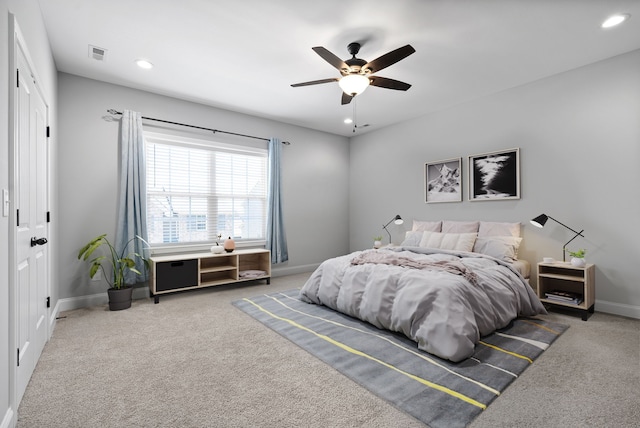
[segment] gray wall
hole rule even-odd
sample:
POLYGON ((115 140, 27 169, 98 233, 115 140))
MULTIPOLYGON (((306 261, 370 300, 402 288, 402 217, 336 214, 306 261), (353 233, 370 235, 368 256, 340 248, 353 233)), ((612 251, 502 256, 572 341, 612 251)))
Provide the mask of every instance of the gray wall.
POLYGON ((585 238, 577 238, 570 247, 587 249, 587 261, 596 264, 596 309, 640 318, 640 287, 635 262, 640 257, 638 220, 640 216, 640 200, 635 189, 640 180, 640 50, 630 53, 554 76, 352 139, 350 169, 350 250, 371 247, 373 235, 382 234, 381 226, 398 213, 407 220, 404 225, 391 227, 395 244, 402 241, 404 230, 410 230, 412 220, 474 220, 522 222, 524 238, 520 257, 532 262, 532 267, 545 256, 562 259, 561 246, 574 235, 550 220, 544 229, 533 228, 528 221, 543 212, 576 229, 585 228, 585 238), (521 148, 521 200, 468 202, 466 156, 516 147, 521 148), (440 160, 463 156, 464 202, 458 203, 424 204, 424 162, 440 160))
MULTIPOLYGON (((9 31, 10 18, 8 13, 13 13, 26 43, 46 100, 49 104, 49 114, 51 122, 55 124, 57 98, 56 71, 38 4, 36 0, 0 0, 0 101, 0 183, 0 189, 10 189, 9 152, 9 125, 8 120, 9 110, 9 50, 10 46, 9 31)), ((11 322, 13 307, 11 303, 13 298, 9 293, 9 274, 10 234, 14 225, 9 223, 9 218, 0 215, 0 424, 5 423, 10 424, 15 422, 17 407, 13 400, 9 374, 14 371, 15 348, 8 334, 14 326, 11 322)), ((56 154, 56 133, 54 129, 49 141, 54 162, 56 154)), ((51 251, 51 271, 54 276, 57 270, 55 251, 51 251)), ((51 283, 52 301, 57 300, 57 285, 54 278, 51 283)), ((55 173, 55 165, 53 165, 51 189, 54 199, 56 190, 55 173)), ((55 222, 53 222, 50 238, 55 236, 55 222)))
MULTIPOLYGON (((59 72, 60 112, 60 157, 59 162, 60 198, 60 234, 65 237, 59 245, 60 269, 60 298, 75 299, 82 305, 82 296, 106 292, 106 284, 88 281, 86 265, 76 259, 77 251, 91 238, 101 233, 107 233, 113 238, 115 231, 117 206, 119 122, 108 122, 103 119, 107 109, 128 109, 141 112, 145 116, 263 137, 277 137, 292 144, 283 148, 283 192, 284 214, 290 259, 286 264, 273 265, 273 275, 311 270, 324 259, 345 253, 348 249, 348 188, 349 146, 346 138, 223 110, 59 72)), ((218 134, 219 138, 228 141, 247 141, 218 134)), ((158 130, 151 122, 145 122, 145 129, 158 130)))

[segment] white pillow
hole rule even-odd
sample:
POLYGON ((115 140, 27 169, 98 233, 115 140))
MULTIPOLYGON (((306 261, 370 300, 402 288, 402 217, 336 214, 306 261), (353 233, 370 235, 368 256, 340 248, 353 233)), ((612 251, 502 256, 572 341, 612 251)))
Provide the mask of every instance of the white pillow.
POLYGON ((475 243, 473 251, 479 253, 491 256, 511 263, 517 259, 519 247, 522 240, 522 237, 506 236, 498 236, 484 237, 478 236, 475 243))
POLYGON ((441 233, 477 233, 479 228, 479 221, 446 221, 446 220, 442 222, 441 233))
POLYGON ((423 231, 440 232, 442 223, 441 221, 434 222, 430 221, 424 221, 414 220, 413 223, 412 231, 423 231))
POLYGON ((508 236, 521 237, 521 228, 520 223, 491 222, 481 221, 479 227, 478 233, 478 237, 499 236, 508 236))
POLYGON ((442 233, 425 231, 420 242, 420 247, 433 248, 471 252, 473 248, 477 235, 477 233, 442 233))
POLYGON ((407 231, 405 235, 405 239, 401 244, 401 246, 412 246, 416 247, 420 246, 421 238, 422 240, 423 232, 421 231, 407 231))

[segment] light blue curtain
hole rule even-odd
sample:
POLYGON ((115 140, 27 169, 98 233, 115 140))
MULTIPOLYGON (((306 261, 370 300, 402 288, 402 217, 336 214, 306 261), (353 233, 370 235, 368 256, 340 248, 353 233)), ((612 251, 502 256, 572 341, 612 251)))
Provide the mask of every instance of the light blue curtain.
POLYGON ((271 263, 275 264, 284 262, 288 260, 288 254, 284 223, 282 215, 281 186, 281 160, 282 144, 280 140, 275 138, 271 138, 268 145, 268 190, 267 199, 268 203, 267 210, 267 230, 266 237, 267 247, 271 252, 271 263))
MULTIPOLYGON (((144 150, 145 146, 142 123, 142 117, 140 113, 128 110, 124 110, 121 121, 121 160, 119 198, 119 210, 117 220, 116 240, 114 246, 120 255, 124 248, 124 255, 134 252, 148 258, 148 249, 146 244, 135 237, 140 236, 146 241, 148 237, 146 221, 147 208, 146 203, 146 178, 144 150)), ((127 272, 125 279, 125 284, 133 284, 148 280, 148 273, 142 261, 136 258, 136 267, 143 275, 139 276, 132 272, 127 272)))

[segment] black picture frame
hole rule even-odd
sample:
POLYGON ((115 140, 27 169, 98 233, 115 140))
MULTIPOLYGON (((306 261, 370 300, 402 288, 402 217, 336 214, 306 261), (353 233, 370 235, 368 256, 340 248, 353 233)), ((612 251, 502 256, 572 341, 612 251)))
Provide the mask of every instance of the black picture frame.
POLYGON ((516 148, 491 152, 469 156, 468 162, 469 190, 469 201, 511 200, 516 199, 520 199, 520 148, 516 148))

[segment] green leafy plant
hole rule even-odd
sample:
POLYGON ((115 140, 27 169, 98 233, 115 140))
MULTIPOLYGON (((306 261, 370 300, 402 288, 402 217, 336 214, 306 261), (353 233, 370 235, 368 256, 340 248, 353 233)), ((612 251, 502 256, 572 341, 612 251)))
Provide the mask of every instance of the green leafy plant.
POLYGON ((571 257, 578 258, 584 258, 584 257, 586 253, 586 249, 580 249, 576 251, 571 251, 567 250, 567 251, 571 257))
POLYGON ((381 236, 376 236, 372 239, 374 239, 374 241, 382 241, 383 237, 381 236))
POLYGON ((149 261, 141 255, 135 252, 125 253, 130 243, 137 239, 149 245, 142 237, 137 236, 128 241, 119 255, 116 250, 106 237, 105 233, 94 238, 85 245, 78 253, 78 258, 91 264, 89 274, 92 279, 100 269, 111 288, 117 289, 126 288, 125 275, 129 270, 141 276, 141 272, 135 267, 136 263, 136 257, 144 262, 145 268, 149 269, 149 261), (95 251, 102 246, 107 247, 106 254, 101 255, 89 260, 95 251), (105 264, 109 265, 109 270, 105 270, 105 264))

